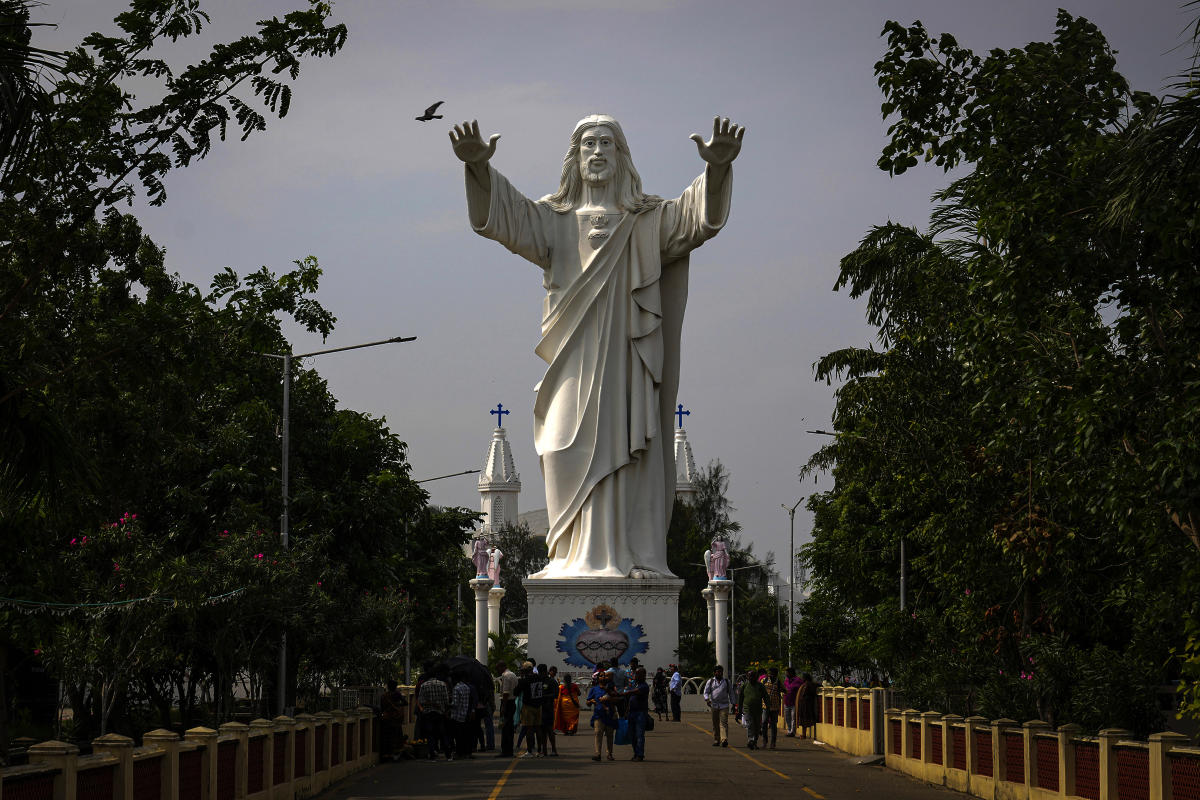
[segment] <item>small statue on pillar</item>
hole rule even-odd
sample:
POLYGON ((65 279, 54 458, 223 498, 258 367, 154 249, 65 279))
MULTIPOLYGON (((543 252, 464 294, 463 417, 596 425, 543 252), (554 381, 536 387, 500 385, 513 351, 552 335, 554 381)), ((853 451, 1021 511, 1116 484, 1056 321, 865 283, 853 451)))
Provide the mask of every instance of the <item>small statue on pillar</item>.
POLYGON ((489 557, 487 568, 487 575, 492 581, 494 587, 500 587, 500 563, 503 553, 494 543, 487 552, 489 557))
POLYGON ((710 580, 728 580, 728 570, 730 559, 726 544, 723 540, 717 539, 712 542, 711 548, 707 554, 708 573, 710 580))
POLYGON ((486 538, 480 537, 473 540, 473 550, 471 559, 476 569, 476 579, 488 577, 489 562, 488 545, 486 538))

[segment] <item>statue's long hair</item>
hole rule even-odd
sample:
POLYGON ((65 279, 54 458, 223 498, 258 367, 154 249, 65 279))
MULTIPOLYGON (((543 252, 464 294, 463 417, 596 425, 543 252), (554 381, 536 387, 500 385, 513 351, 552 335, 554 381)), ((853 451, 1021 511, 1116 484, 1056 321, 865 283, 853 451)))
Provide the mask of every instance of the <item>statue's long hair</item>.
POLYGON ((580 172, 579 148, 583 133, 590 128, 601 126, 609 128, 613 133, 617 148, 617 162, 614 176, 618 206, 627 212, 638 214, 656 207, 664 201, 661 197, 645 194, 642 190, 641 179, 633 164, 629 148, 621 127, 615 119, 606 115, 593 115, 580 120, 572 134, 569 147, 565 156, 558 191, 541 199, 561 214, 572 210, 578 202, 582 193, 583 181, 580 172))

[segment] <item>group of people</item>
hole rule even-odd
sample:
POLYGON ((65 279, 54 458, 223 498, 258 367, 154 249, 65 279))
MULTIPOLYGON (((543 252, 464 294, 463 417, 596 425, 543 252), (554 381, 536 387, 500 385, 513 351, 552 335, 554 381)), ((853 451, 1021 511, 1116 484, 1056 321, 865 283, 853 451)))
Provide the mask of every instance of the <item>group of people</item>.
POLYGON ((782 708, 786 737, 806 737, 811 730, 815 736, 818 686, 807 672, 798 677, 794 668, 788 666, 785 677, 781 678, 776 667, 768 669, 752 668, 732 682, 725 676, 723 667, 719 664, 701 689, 704 699, 711 712, 713 739, 712 746, 728 747, 728 720, 730 712, 745 725, 748 749, 758 749, 760 739, 765 747, 776 749, 778 722, 782 708))
MULTIPOLYGON (((593 711, 591 723, 594 730, 595 744, 592 760, 600 762, 605 753, 609 761, 615 760, 613 749, 616 734, 623 723, 633 751, 632 760, 639 763, 645 760, 645 733, 653 727, 650 711, 651 688, 647 681, 646 669, 640 665, 637 658, 632 658, 628 670, 616 660, 600 663, 592 675, 592 683, 585 702, 593 711)), ((663 672, 660 667, 655 679, 663 672)), ((656 707, 660 707, 656 698, 656 707)))
MULTIPOLYGON (((494 749, 494 730, 492 722, 494 699, 490 692, 483 691, 472 681, 464 677, 453 678, 448 666, 427 664, 418 678, 415 691, 416 703, 416 718, 414 738, 426 740, 426 758, 432 761, 441 756, 449 762, 459 758, 474 758, 474 751, 494 749)), ((382 700, 384 720, 396 705, 392 699, 395 681, 388 681, 389 691, 382 700)))
MULTIPOLYGON (((590 724, 595 736, 593 761, 612 760, 615 736, 622 725, 633 750, 632 761, 645 761, 645 733, 653 728, 651 701, 658 720, 680 721, 683 678, 675 665, 658 669, 648 683, 646 670, 634 657, 627 668, 616 660, 597 665, 582 704, 580 687, 567 672, 559 679, 557 666, 539 665, 532 659, 523 662, 514 673, 503 660, 496 667, 501 748, 495 757, 514 757, 524 744, 526 758, 558 756, 557 735, 576 735, 582 709, 591 710, 590 724)), ((728 727, 730 713, 745 726, 748 749, 776 748, 780 713, 788 737, 815 735, 818 685, 807 672, 799 676, 790 666, 781 677, 778 668, 752 668, 731 681, 719 664, 701 690, 711 714, 714 747, 729 747, 728 727)), ((453 679, 446 664, 425 666, 416 686, 416 739, 425 739, 428 760, 474 758, 474 752, 496 750, 493 716, 498 704, 494 694, 479 689, 470 679, 453 679)), ((382 729, 381 753, 387 759, 405 739, 399 721, 407 702, 392 680, 381 701, 382 729)))
POLYGON ((570 673, 564 673, 560 682, 557 667, 541 665, 531 658, 519 666, 519 674, 513 672, 505 661, 498 662, 497 667, 500 701, 501 744, 497 757, 513 757, 524 743, 526 750, 522 757, 558 756, 556 735, 573 735, 577 732, 580 713, 580 689, 570 673))

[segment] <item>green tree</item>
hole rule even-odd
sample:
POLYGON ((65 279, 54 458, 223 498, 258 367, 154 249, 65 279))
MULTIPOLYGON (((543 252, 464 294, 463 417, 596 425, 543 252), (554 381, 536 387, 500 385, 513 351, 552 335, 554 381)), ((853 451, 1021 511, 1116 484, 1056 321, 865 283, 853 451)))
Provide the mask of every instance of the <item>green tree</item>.
POLYGON ((709 674, 714 664, 714 650, 707 638, 707 605, 701 594, 709 582, 703 555, 717 538, 727 542, 736 594, 736 632, 739 661, 743 665, 756 658, 766 658, 778 653, 778 601, 768 588, 773 558, 760 562, 750 545, 743 546, 739 534, 742 526, 732 517, 736 510, 727 498, 730 475, 719 459, 701 470, 696 482, 696 493, 690 501, 675 500, 667 544, 668 564, 673 573, 686 581, 680 596, 680 632, 679 665, 685 674, 709 674))
MULTIPOLYGON (((327 337, 336 320, 315 298, 322 270, 311 256, 279 275, 264 267, 243 277, 226 268, 206 293, 170 274, 165 254, 118 205, 139 195, 161 204, 168 171, 203 158, 233 123, 243 138, 265 128, 267 114, 285 116, 302 59, 336 54, 347 36, 324 2, 259 23, 256 33, 214 48, 208 58, 176 74, 158 54, 209 22, 195 0, 140 0, 116 19, 116 35, 94 34, 66 56, 61 74, 36 99, 40 123, 17 132, 36 144, 4 161, 5 181, 0 188, 0 426, 0 552, 0 586, 32 616, 0 607, 0 753, 9 727, 8 655, 42 658, 65 679, 84 735, 103 726, 136 734, 148 706, 166 726, 176 697, 185 723, 228 719, 236 676, 247 674, 260 697, 273 697, 279 636, 288 631, 290 681, 311 695, 323 684, 391 675, 402 630, 420 649, 442 648, 454 623, 453 595, 465 567, 460 548, 476 516, 467 510, 428 508, 426 494, 409 478, 404 443, 379 420, 339 407, 316 372, 299 368, 293 378, 292 545, 285 554, 278 544, 280 379, 276 365, 259 354, 286 352, 280 314, 327 337), (137 535, 83 551, 79 540, 104 541, 125 513, 138 514, 137 535), (110 545, 130 580, 114 580, 110 565, 93 563, 110 545)), ((2 34, 5 59, 29 41, 27 12, 2 34)))
POLYGON ((928 235, 892 225, 874 229, 842 263, 837 287, 867 298, 868 320, 879 328, 879 348, 854 348, 832 353, 816 365, 819 379, 843 378, 835 413, 836 438, 807 468, 833 470, 836 488, 809 500, 817 525, 804 557, 814 573, 816 611, 845 603, 850 630, 823 637, 826 658, 844 668, 878 668, 929 707, 948 707, 959 694, 994 716, 1037 715, 1056 724, 1072 720, 1092 727, 1119 724, 1145 732, 1157 723, 1148 687, 1180 674, 1169 650, 1183 642, 1185 579, 1194 568, 1191 480, 1200 461, 1193 431, 1197 383, 1196 334, 1187 324, 1198 295, 1189 233, 1195 210, 1194 173, 1161 184, 1133 180, 1130 164, 1174 175, 1191 163, 1179 145, 1195 146, 1174 128, 1171 165, 1150 167, 1154 127, 1174 117, 1165 102, 1129 89, 1101 32, 1091 23, 1060 11, 1054 41, 977 57, 947 34, 932 38, 921 25, 887 24, 888 49, 875 68, 893 124, 879 166, 897 176, 922 160, 967 171, 940 193, 928 235), (1086 675, 1105 658, 1125 664, 1133 703, 1117 709, 1094 702, 1086 675), (908 606, 902 613, 896 597, 902 543, 907 556, 908 606), (1151 205, 1142 186, 1162 186, 1151 205))

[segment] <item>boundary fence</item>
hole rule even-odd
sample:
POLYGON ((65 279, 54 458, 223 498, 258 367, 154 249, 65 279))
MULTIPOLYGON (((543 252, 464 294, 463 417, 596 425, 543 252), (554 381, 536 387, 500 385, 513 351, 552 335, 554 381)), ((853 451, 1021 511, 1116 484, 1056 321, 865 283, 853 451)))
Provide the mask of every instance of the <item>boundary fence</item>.
POLYGON ((885 696, 883 689, 829 687, 819 690, 817 738, 838 749, 857 755, 884 755, 886 766, 921 780, 989 800, 1051 800, 1061 798, 1088 800, 1200 800, 1200 747, 1190 746, 1190 740, 1181 734, 1166 732, 1152 734, 1147 741, 1132 741, 1130 731, 1109 728, 1089 737, 1078 724, 1054 728, 1042 721, 989 720, 980 716, 945 715, 932 711, 882 709, 885 696))
POLYGON ((80 757, 79 748, 66 742, 48 741, 29 747, 27 765, 0 770, 0 800, 292 800, 313 795, 351 774, 377 763, 378 724, 373 709, 364 706, 348 712, 343 710, 255 720, 247 724, 229 721, 216 730, 202 727, 190 729, 183 736, 161 729, 144 734, 139 748, 131 738, 111 733, 93 740, 93 754, 80 757))

